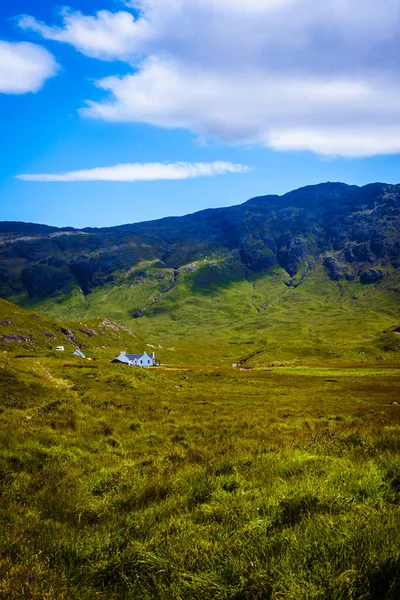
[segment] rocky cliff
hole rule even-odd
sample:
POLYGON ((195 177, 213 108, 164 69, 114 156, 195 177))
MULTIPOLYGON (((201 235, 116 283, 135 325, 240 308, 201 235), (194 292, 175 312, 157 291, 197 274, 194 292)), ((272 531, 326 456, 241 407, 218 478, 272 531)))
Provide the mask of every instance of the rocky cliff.
POLYGON ((14 299, 26 295, 29 299, 63 296, 78 286, 85 296, 97 288, 118 280, 121 274, 129 272, 143 261, 153 261, 157 268, 171 268, 176 270, 203 257, 222 253, 228 263, 245 272, 256 273, 279 267, 287 272, 288 284, 314 260, 322 261, 330 279, 337 281, 342 279, 357 280, 364 284, 378 283, 394 269, 400 268, 400 186, 377 183, 360 188, 339 183, 327 183, 298 189, 283 196, 265 196, 254 198, 238 206, 203 211, 186 216, 100 229, 58 228, 32 224, 5 222, 0 223, 0 297, 14 299))

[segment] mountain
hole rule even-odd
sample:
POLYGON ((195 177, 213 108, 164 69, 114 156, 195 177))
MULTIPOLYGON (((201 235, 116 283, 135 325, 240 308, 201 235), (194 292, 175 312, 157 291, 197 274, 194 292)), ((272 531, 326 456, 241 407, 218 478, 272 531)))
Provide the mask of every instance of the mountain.
POLYGON ((230 344, 256 344, 255 352, 238 350, 238 358, 253 361, 267 352, 286 359, 291 356, 346 356, 342 346, 352 347, 352 356, 366 351, 364 346, 371 346, 371 356, 385 350, 381 337, 392 333, 399 326, 400 222, 400 185, 376 183, 361 187, 335 182, 302 188, 281 196, 260 196, 237 206, 206 210, 182 217, 172 217, 149 222, 97 229, 58 228, 32 224, 0 222, 0 297, 29 308, 40 309, 57 318, 80 319, 103 317, 116 319, 143 334, 160 338, 199 339, 212 337, 230 344))

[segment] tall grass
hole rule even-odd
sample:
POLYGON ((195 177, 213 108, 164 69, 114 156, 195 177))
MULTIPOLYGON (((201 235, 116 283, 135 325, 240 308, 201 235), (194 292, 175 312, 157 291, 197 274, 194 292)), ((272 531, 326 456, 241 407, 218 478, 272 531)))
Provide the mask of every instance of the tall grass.
POLYGON ((400 592, 400 410, 390 404, 399 397, 399 370, 277 369, 243 372, 218 368, 142 371, 100 362, 78 369, 71 362, 48 358, 37 359, 42 370, 28 358, 3 361, 0 409, 0 598, 21 599, 210 599, 398 599, 400 592))

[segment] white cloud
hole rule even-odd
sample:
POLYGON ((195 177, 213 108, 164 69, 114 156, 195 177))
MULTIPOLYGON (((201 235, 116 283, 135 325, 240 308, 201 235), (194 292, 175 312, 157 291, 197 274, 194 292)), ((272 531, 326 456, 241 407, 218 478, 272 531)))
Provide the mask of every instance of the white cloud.
POLYGON ((400 153, 400 127, 384 126, 380 128, 367 127, 356 129, 345 129, 338 127, 324 130, 300 129, 279 130, 270 132, 269 145, 277 150, 294 151, 312 149, 322 155, 331 156, 341 155, 353 158, 370 156, 378 154, 391 154, 400 153))
POLYGON ((147 22, 143 19, 135 20, 132 14, 125 11, 114 13, 104 10, 98 12, 93 16, 86 16, 78 12, 64 8, 61 13, 62 27, 50 27, 30 16, 24 15, 19 18, 18 24, 22 29, 34 31, 46 39, 68 43, 87 56, 104 60, 127 59, 136 52, 140 52, 141 42, 147 35, 147 22))
POLYGON ((126 7, 134 9, 134 15, 126 11, 115 13, 102 11, 90 17, 70 10, 62 14, 62 27, 49 27, 25 16, 20 25, 34 30, 51 39, 68 42, 87 55, 110 60, 117 57, 135 66, 135 71, 123 77, 109 77, 97 82, 98 87, 109 93, 101 102, 88 101, 82 116, 112 121, 136 121, 166 127, 186 128, 198 135, 215 138, 230 143, 255 143, 281 150, 308 150, 327 155, 362 156, 400 152, 400 124, 398 38, 400 19, 400 0, 305 0, 125 0, 126 7))
POLYGON ((146 63, 138 74, 122 78, 108 77, 97 84, 105 90, 113 93, 111 102, 90 103, 80 112, 85 116, 113 122, 136 121, 166 127, 187 128, 202 136, 216 137, 231 143, 259 143, 278 150, 311 150, 324 155, 362 156, 400 152, 400 128, 392 125, 399 121, 400 109, 397 100, 400 90, 397 86, 389 92, 385 87, 375 89, 363 80, 323 80, 318 78, 290 79, 283 77, 266 81, 253 73, 242 74, 240 84, 229 76, 197 71, 195 75, 196 85, 193 85, 193 73, 180 70, 173 65, 154 60, 146 63), (380 104, 380 111, 375 110, 380 104))
POLYGON ((186 162, 170 163, 135 163, 121 164, 110 167, 104 167, 53 174, 24 174, 16 176, 19 180, 41 182, 71 182, 94 181, 113 181, 124 182, 166 180, 178 180, 206 176, 212 176, 230 173, 244 173, 250 170, 248 166, 227 162, 218 161, 210 163, 190 163, 186 162))
POLYGON ((53 56, 45 49, 35 44, 25 42, 19 43, 12 43, 0 40, 0 93, 11 94, 24 94, 30 92, 36 92, 41 89, 46 80, 54 76, 58 70, 58 66, 53 56))

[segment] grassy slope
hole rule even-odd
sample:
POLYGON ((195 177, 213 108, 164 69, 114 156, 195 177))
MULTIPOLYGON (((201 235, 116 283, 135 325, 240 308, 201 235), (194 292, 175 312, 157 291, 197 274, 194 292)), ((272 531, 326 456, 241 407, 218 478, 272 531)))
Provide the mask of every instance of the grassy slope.
POLYGON ((179 274, 173 287, 164 293, 173 278, 172 270, 150 270, 151 278, 121 278, 118 284, 98 288, 86 298, 85 305, 78 294, 59 303, 50 298, 36 305, 56 318, 88 319, 105 315, 129 326, 156 345, 169 346, 176 344, 183 350, 175 360, 196 364, 210 361, 204 354, 215 353, 219 360, 247 360, 251 364, 269 364, 275 361, 315 362, 340 359, 346 361, 360 360, 363 352, 367 360, 375 360, 377 356, 389 361, 395 357, 396 344, 392 342, 392 350, 385 349, 384 332, 393 330, 400 323, 399 272, 392 272, 391 277, 376 285, 362 285, 357 282, 331 282, 321 264, 316 264, 300 285, 288 288, 285 284, 289 277, 281 269, 256 277, 248 273, 246 278, 233 267, 227 267, 219 257, 199 264, 198 271, 184 270, 179 274), (130 312, 134 309, 144 307, 155 300, 142 318, 132 319, 130 312), (157 279, 160 271, 166 279, 157 279))
POLYGON ((72 354, 79 346, 88 357, 95 358, 112 358, 123 349, 138 348, 138 353, 146 348, 145 342, 141 337, 125 327, 104 318, 98 318, 91 320, 78 322, 68 321, 56 321, 52 318, 41 313, 26 310, 8 302, 0 299, 0 349, 3 353, 14 352, 33 354, 37 356, 55 356, 55 346, 64 345, 66 355, 72 354))
POLYGON ((173 600, 205 599, 244 600, 329 598, 339 600, 398 599, 400 592, 400 410, 390 404, 400 396, 400 368, 267 369, 248 372, 219 368, 138 370, 101 361, 90 363, 52 357, 18 358, 10 352, 0 356, 0 540, 0 597, 15 600, 22 598, 60 600, 113 599, 173 600))

